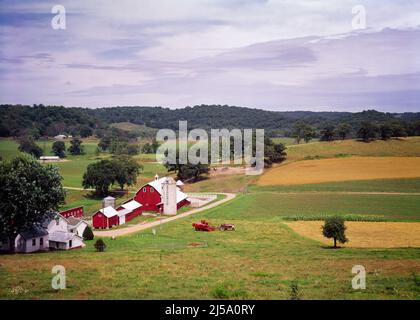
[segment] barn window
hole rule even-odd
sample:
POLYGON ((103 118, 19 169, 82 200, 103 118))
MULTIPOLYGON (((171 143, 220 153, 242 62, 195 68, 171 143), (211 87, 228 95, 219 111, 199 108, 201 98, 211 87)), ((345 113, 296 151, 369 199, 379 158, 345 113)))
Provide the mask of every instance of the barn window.
POLYGON ((72 240, 69 240, 69 248, 73 247, 72 246, 72 240))
POLYGON ((40 238, 40 246, 43 246, 43 238, 40 238))
POLYGON ((145 186, 143 189, 143 192, 146 192, 147 190, 145 186))
POLYGON ((36 239, 32 239, 32 246, 35 246, 36 244, 36 239))
POLYGON ((152 186, 150 189, 150 192, 154 192, 154 188, 152 186))

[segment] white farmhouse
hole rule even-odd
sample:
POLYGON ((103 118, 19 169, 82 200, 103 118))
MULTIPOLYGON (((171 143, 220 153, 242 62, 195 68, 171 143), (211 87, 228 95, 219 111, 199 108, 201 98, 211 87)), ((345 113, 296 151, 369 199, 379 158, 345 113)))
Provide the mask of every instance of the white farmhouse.
MULTIPOLYGON (((65 218, 59 214, 57 214, 54 219, 50 220, 46 227, 48 232, 49 244, 49 248, 54 250, 67 250, 75 248, 84 247, 83 239, 82 235, 76 233, 71 232, 77 229, 65 218)), ((83 224, 80 224, 81 229, 83 224)))

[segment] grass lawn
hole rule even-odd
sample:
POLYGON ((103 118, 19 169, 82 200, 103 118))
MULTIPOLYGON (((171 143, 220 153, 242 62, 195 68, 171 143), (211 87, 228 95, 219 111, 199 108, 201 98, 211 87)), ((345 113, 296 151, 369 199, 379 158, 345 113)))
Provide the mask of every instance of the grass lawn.
POLYGON ((227 219, 245 219, 254 221, 264 219, 277 219, 297 217, 311 219, 315 217, 323 217, 333 215, 357 215, 370 217, 377 216, 392 221, 420 221, 420 196, 416 195, 382 195, 322 194, 294 193, 263 192, 259 193, 250 193, 244 196, 239 196, 239 198, 229 205, 225 206, 219 210, 227 219))
POLYGON ((295 185, 279 185, 267 186, 251 185, 247 188, 249 192, 275 191, 278 192, 315 192, 319 191, 330 192, 383 192, 420 193, 420 178, 412 178, 410 179, 386 179, 364 180, 345 181, 295 185))
MULTIPOLYGON (((234 201, 202 213, 166 224, 158 228, 155 236, 148 230, 114 240, 105 239, 108 249, 103 253, 95 252, 92 241, 83 249, 66 252, 52 252, 40 254, 12 255, 1 256, 0 273, 0 299, 159 299, 288 299, 290 295, 290 283, 297 280, 301 298, 309 299, 420 299, 419 283, 420 249, 362 249, 346 248, 331 251, 316 241, 297 235, 288 227, 268 213, 255 215, 250 219, 251 212, 244 213, 244 196, 234 201), (190 223, 203 218, 208 219, 215 225, 231 222, 236 223, 236 232, 194 232, 190 223), (362 264, 367 269, 367 289, 362 291, 351 290, 352 266, 362 264), (66 267, 67 289, 56 292, 51 289, 51 268, 58 264, 66 267), (15 294, 12 290, 17 287, 23 288, 20 294, 15 294)), ((250 206, 255 209, 256 203, 250 202, 250 206)))

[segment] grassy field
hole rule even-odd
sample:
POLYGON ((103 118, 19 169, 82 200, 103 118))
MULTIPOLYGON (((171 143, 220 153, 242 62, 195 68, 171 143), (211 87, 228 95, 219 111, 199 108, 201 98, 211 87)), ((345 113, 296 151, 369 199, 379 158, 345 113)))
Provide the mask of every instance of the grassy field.
POLYGON ((68 252, 53 252, 41 254, 13 255, 1 256, 0 273, 0 297, 4 299, 108 299, 155 299, 159 298, 172 299, 288 299, 290 295, 290 283, 297 280, 302 299, 420 299, 419 283, 420 249, 363 249, 345 248, 338 250, 329 250, 318 242, 298 235, 279 220, 273 219, 271 215, 259 215, 250 219, 243 217, 243 196, 221 207, 161 226, 155 236, 148 230, 114 240, 106 240, 107 251, 103 253, 95 252, 91 241, 85 249, 68 252), (215 225, 231 221, 236 224, 237 232, 226 232, 201 233, 193 231, 190 223, 202 218, 208 219, 215 225), (356 264, 364 265, 368 273, 366 290, 358 291, 351 290, 351 267, 356 264), (66 266, 67 289, 56 292, 51 289, 51 268, 58 264, 66 266), (16 294, 16 287, 22 287, 21 294, 16 294))
MULTIPOLYGON (((405 234, 413 236, 420 218, 420 178, 405 178, 357 180, 356 169, 350 181, 261 186, 255 184, 256 177, 242 175, 219 175, 186 186, 187 191, 228 191, 239 192, 234 200, 215 208, 160 226, 155 236, 150 229, 112 240, 106 238, 107 250, 103 253, 94 252, 93 242, 87 242, 87 248, 65 252, 0 256, 0 299, 7 299, 281 299, 288 299, 290 295, 290 283, 297 281, 301 298, 306 299, 420 299, 420 248, 385 248, 394 244, 405 234), (381 229, 377 223, 349 230, 348 238, 370 244, 369 248, 344 247, 338 250, 330 250, 320 238, 320 221, 289 222, 292 220, 316 220, 331 215, 339 215, 356 220, 407 222, 389 230, 381 229), (237 231, 204 233, 192 231, 191 222, 207 218, 212 224, 235 223, 237 231), (51 268, 58 264, 66 266, 67 289, 58 292, 51 289, 51 268), (367 273, 367 288, 361 292, 351 289, 352 267, 357 264, 365 266, 367 273), (291 223, 312 226, 307 234, 292 228, 291 223)), ((363 161, 360 157, 396 157, 420 157, 420 137, 401 140, 380 141, 367 144, 355 141, 319 142, 289 146, 288 164, 271 169, 288 168, 292 171, 294 164, 305 163, 312 165, 324 160, 298 161, 307 158, 327 158, 363 161)), ((73 161, 60 163, 60 171, 65 178, 65 184, 79 185, 84 165, 94 160, 94 156, 88 154, 73 161)), ((87 191, 69 190, 65 208, 83 204, 89 213, 101 207, 101 199, 92 199, 87 191)), ((165 175, 165 169, 148 155, 140 155, 135 158, 146 165, 137 185, 153 178, 155 173, 165 175)), ((0 139, 0 154, 6 153, 9 158, 16 151, 9 142, 0 139)), ((328 175, 332 166, 324 166, 321 175, 328 175)), ((349 226, 358 223, 348 222, 349 226)))
POLYGON ((330 158, 348 156, 373 156, 377 157, 394 156, 420 156, 420 137, 410 137, 402 139, 385 141, 379 140, 368 143, 355 140, 350 140, 326 142, 311 142, 307 144, 303 143, 296 145, 292 145, 288 146, 287 151, 288 156, 287 161, 292 161, 301 160, 307 158, 330 158))
POLYGON ((409 179, 384 179, 362 180, 315 183, 310 184, 288 185, 274 185, 262 186, 254 184, 248 187, 248 192, 262 192, 266 191, 285 192, 366 192, 399 193, 420 193, 420 178, 411 178, 409 179))
MULTIPOLYGON (((420 223, 394 222, 363 222, 351 221, 345 223, 347 228, 346 233, 349 240, 346 244, 338 244, 343 247, 368 248, 398 248, 407 247, 420 248, 420 223)), ((320 231, 323 225, 323 221, 292 221, 285 224, 299 234, 318 241, 327 245, 331 245, 332 240, 324 237, 320 231)))

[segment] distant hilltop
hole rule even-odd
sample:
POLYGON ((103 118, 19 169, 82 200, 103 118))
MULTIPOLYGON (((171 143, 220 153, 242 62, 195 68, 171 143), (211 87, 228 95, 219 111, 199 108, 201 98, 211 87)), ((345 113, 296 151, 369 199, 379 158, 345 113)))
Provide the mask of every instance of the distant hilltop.
MULTIPOLYGON (((368 110, 361 112, 322 112, 300 111, 272 111, 225 105, 202 105, 177 109, 135 106, 131 107, 112 107, 92 109, 86 108, 69 108, 61 106, 27 105, 0 105, 0 136, 7 137, 27 134, 52 137, 65 132, 74 136, 83 136, 109 129, 115 123, 130 123, 135 125, 152 136, 155 131, 151 130, 147 131, 147 128, 162 129, 160 128, 178 129, 178 120, 187 120, 189 129, 200 128, 206 129, 215 128, 258 128, 265 129, 267 134, 271 136, 289 136, 297 122, 304 122, 318 130, 327 125, 337 125, 341 123, 346 123, 356 129, 365 120, 379 125, 391 121, 397 121, 409 129, 412 124, 420 121, 420 112, 412 113, 386 113, 373 110, 368 110)), ((123 129, 113 126, 114 131, 123 129)))

